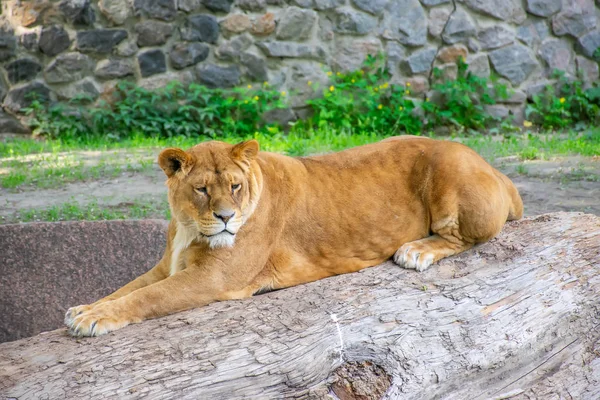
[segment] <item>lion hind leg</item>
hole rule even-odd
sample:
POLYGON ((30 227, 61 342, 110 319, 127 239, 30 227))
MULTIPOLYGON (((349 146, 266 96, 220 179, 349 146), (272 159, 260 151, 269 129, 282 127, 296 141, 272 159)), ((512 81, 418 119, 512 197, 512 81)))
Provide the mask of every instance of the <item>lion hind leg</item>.
POLYGON ((449 241, 440 235, 436 234, 429 237, 416 241, 405 243, 395 254, 393 259, 396 264, 408 269, 414 269, 418 271, 424 271, 434 263, 443 258, 460 253, 471 248, 474 244, 463 242, 458 243, 449 241))
POLYGON ((408 269, 414 269, 418 271, 424 271, 434 263, 443 258, 460 253, 473 247, 474 242, 463 238, 460 232, 458 221, 454 218, 446 218, 432 224, 433 235, 422 239, 406 243, 395 253, 393 259, 396 264, 408 269))

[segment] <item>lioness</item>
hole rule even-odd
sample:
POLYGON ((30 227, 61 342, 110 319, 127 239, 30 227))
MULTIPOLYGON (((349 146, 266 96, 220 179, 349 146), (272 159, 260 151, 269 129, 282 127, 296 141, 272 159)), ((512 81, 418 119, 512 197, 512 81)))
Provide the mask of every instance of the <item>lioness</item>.
POLYGON ((376 265, 391 258, 402 267, 422 271, 438 260, 464 251, 497 235, 506 221, 522 218, 523 206, 518 191, 507 177, 493 168, 471 149, 458 143, 408 136, 402 136, 328 155, 296 158, 260 151, 258 141, 252 140, 233 145, 215 141, 200 144, 186 151, 170 147, 159 154, 158 163, 167 176, 168 196, 172 214, 164 256, 153 269, 96 303, 70 308, 64 321, 75 336, 97 336, 143 320, 202 306, 217 301, 246 298, 258 292, 288 287, 376 265))

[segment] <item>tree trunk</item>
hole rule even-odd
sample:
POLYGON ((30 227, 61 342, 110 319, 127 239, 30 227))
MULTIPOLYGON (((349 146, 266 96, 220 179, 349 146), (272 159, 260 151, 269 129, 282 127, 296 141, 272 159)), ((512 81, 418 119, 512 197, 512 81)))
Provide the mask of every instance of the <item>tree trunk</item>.
POLYGON ((373 268, 243 300, 225 302, 128 327, 100 338, 73 339, 63 329, 0 345, 0 393, 3 397, 25 399, 183 398, 198 399, 279 398, 321 398, 366 399, 382 397, 388 399, 554 399, 600 399, 600 217, 573 213, 559 213, 508 223, 500 237, 460 255, 443 260, 424 273, 404 270, 390 263, 373 268))

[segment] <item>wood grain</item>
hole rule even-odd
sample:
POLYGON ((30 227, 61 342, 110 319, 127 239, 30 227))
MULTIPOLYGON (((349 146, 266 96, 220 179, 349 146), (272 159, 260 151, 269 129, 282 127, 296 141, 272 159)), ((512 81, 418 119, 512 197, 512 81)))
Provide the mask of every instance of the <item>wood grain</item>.
POLYGON ((337 367, 364 363, 382 368, 390 379, 385 399, 528 399, 533 398, 600 399, 600 217, 575 213, 555 213, 507 224, 500 237, 458 256, 441 261, 425 273, 404 270, 388 263, 353 274, 344 275, 239 301, 230 301, 131 326, 103 337, 77 340, 67 336, 64 329, 0 345, 0 397, 26 399, 182 398, 197 399, 288 398, 332 398, 337 367))

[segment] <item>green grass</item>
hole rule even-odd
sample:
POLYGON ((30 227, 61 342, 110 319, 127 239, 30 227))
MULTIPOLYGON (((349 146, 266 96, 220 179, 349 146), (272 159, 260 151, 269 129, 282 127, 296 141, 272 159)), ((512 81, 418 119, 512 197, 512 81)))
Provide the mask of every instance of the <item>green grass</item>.
MULTIPOLYGON (((578 154, 585 156, 600 155, 600 128, 591 128, 583 133, 570 131, 558 133, 537 134, 527 133, 516 133, 505 136, 491 135, 454 135, 445 139, 460 141, 486 157, 504 157, 512 155, 522 155, 528 160, 532 152, 545 153, 551 156, 578 154)), ((100 151, 121 150, 159 149, 167 147, 189 148, 200 142, 196 139, 184 137, 164 138, 147 138, 140 135, 133 138, 120 141, 113 141, 101 138, 79 141, 17 139, 0 142, 0 161, 4 158, 13 157, 17 158, 33 154, 45 153, 56 154, 67 152, 85 150, 96 150, 100 151)), ((271 134, 258 133, 247 137, 227 137, 219 139, 231 143, 252 138, 258 139, 263 150, 284 153, 290 155, 303 155, 335 151, 381 140, 386 136, 375 132, 365 132, 352 134, 348 131, 321 130, 319 131, 282 133, 276 131, 271 134)), ((432 133, 425 133, 426 136, 435 137, 432 133)))
POLYGON ((536 134, 514 134, 506 137, 490 136, 483 135, 463 138, 459 137, 455 139, 472 148, 491 162, 498 158, 516 155, 525 160, 536 159, 544 159, 556 156, 578 155, 587 156, 600 156, 600 128, 592 128, 583 132, 575 132, 571 131, 560 133, 536 134))
POLYGON ((136 201, 124 203, 114 206, 99 205, 96 201, 85 204, 73 201, 44 209, 32 209, 22 210, 15 215, 4 219, 4 223, 35 222, 41 221, 56 222, 61 221, 84 220, 92 221, 101 220, 134 219, 146 219, 151 218, 170 219, 170 210, 167 202, 149 201, 136 200, 136 201))
MULTIPOLYGON (((0 187, 12 189, 30 186, 38 188, 56 188, 72 182, 116 177, 125 172, 146 172, 155 167, 156 156, 161 149, 167 147, 189 148, 198 143, 195 139, 180 137, 170 139, 136 137, 121 141, 112 141, 96 138, 84 142, 55 140, 40 141, 28 139, 0 142, 0 187), (82 162, 83 155, 77 155, 78 151, 100 151, 102 155, 87 163, 82 162)), ((587 156, 600 155, 600 129, 595 128, 582 133, 573 132, 544 134, 512 134, 506 137, 485 135, 454 136, 449 139, 462 142, 475 150, 493 164, 497 158, 516 155, 522 160, 545 159, 556 156, 577 154, 587 156)), ((251 138, 258 139, 263 150, 298 156, 336 151, 381 140, 385 136, 374 132, 352 134, 348 131, 321 130, 300 133, 296 131, 286 134, 276 131, 271 134, 257 133, 250 137, 227 137, 222 140, 232 143, 251 138)))
MULTIPOLYGON (((104 139, 96 139, 85 141, 40 140, 27 139, 0 141, 0 194, 3 186, 7 190, 56 187, 75 181, 114 178, 124 173, 143 173, 155 167, 155 159, 160 149, 168 147, 188 148, 198 143, 195 139, 180 137, 169 139, 136 137, 118 142, 104 139), (82 151, 100 151, 101 155, 91 164, 82 160, 82 151)), ((600 128, 592 128, 582 133, 570 132, 542 134, 516 133, 507 136, 475 135, 466 136, 458 135, 446 138, 461 142, 475 150, 493 164, 498 159, 515 155, 521 160, 548 159, 552 157, 572 155, 600 156, 600 128)), ((135 218, 170 218, 167 202, 154 202, 136 201, 115 206, 100 205, 96 202, 85 204, 72 201, 45 209, 23 210, 13 216, 4 219, 4 223, 17 222, 77 220, 101 220, 135 218)), ((365 132, 358 134, 329 130, 314 131, 303 133, 293 131, 287 134, 276 131, 267 134, 256 134, 251 137, 260 141, 263 150, 298 156, 331 152, 382 140, 384 136, 375 132, 365 132)), ((598 176, 578 170, 563 174, 584 180, 597 180, 598 176)), ((529 168, 522 164, 516 166, 516 173, 524 175, 529 175, 529 168)), ((222 140, 233 143, 250 137, 229 137, 222 140)))
POLYGON ((154 159, 158 150, 137 151, 130 153, 123 151, 111 151, 101 152, 97 151, 92 154, 75 152, 80 151, 88 151, 92 149, 83 147, 75 148, 71 151, 63 150, 63 146, 68 148, 71 144, 55 143, 48 143, 46 148, 51 147, 53 151, 26 153, 30 150, 38 150, 42 148, 30 146, 26 141, 14 141, 14 147, 10 148, 10 143, 4 143, 5 148, 12 150, 10 156, 0 157, 0 187, 12 189, 28 186, 33 186, 37 188, 56 188, 72 182, 116 177, 123 173, 142 172, 150 171, 156 163, 154 159))

